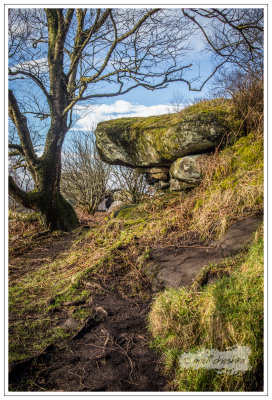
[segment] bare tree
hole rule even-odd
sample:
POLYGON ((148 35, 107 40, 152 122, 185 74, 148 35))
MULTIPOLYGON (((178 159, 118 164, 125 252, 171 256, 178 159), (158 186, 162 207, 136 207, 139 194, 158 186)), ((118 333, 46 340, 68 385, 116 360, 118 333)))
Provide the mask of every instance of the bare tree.
POLYGON ((248 48, 253 56, 258 50, 258 45, 254 45, 255 33, 261 31, 261 18, 249 23, 249 18, 252 13, 247 11, 235 19, 232 12, 228 13, 219 9, 197 10, 183 10, 183 15, 177 13, 175 9, 61 9, 17 9, 9 9, 9 116, 18 133, 19 141, 10 141, 9 148, 22 156, 35 185, 34 190, 27 192, 21 189, 10 175, 9 180, 10 195, 26 207, 38 210, 41 214, 46 225, 53 229, 71 230, 78 225, 78 220, 73 208, 63 197, 60 192, 61 164, 61 153, 64 140, 75 119, 74 107, 79 103, 92 102, 99 98, 120 96, 140 86, 150 90, 163 88, 172 82, 185 82, 191 90, 199 90, 205 83, 227 61, 240 61, 248 48), (201 29, 209 45, 219 56, 224 58, 199 88, 191 86, 194 80, 185 75, 190 72, 191 63, 183 60, 188 48, 188 38, 193 29, 201 29), (220 46, 220 37, 214 42, 196 19, 197 16, 208 19, 213 19, 225 27, 224 38, 230 40, 232 32, 237 33, 237 41, 226 46, 220 46), (42 134, 45 139, 39 156, 33 144, 32 126, 42 134), (240 47, 240 38, 244 41, 240 47), (244 27, 243 21, 248 21, 244 27))
POLYGON ((118 188, 121 192, 122 198, 131 203, 138 203, 144 200, 147 196, 149 187, 143 174, 140 174, 134 169, 122 166, 115 166, 112 170, 112 183, 114 187, 118 188))
POLYGON ((82 209, 86 212, 92 214, 97 210, 97 207, 102 198, 107 195, 109 191, 110 177, 112 167, 102 161, 98 155, 93 134, 82 132, 75 133, 72 133, 73 137, 69 143, 68 148, 63 152, 63 156, 61 186, 61 191, 66 199, 70 200, 74 204, 82 209))
POLYGON ((175 90, 177 91, 174 91, 172 96, 169 102, 169 106, 168 111, 169 114, 176 113, 177 113, 183 109, 189 102, 184 95, 180 90, 175 90))
MULTIPOLYGON (((233 67, 246 71, 259 69, 263 67, 263 35, 264 29, 263 22, 263 7, 258 8, 226 8, 218 9, 214 8, 204 9, 182 9, 183 16, 189 19, 198 30, 201 35, 206 45, 206 49, 211 51, 215 61, 215 68, 211 74, 215 74, 219 68, 226 64, 229 68, 233 67)), ((205 80, 202 85, 206 84, 205 80)))
POLYGON ((118 96, 140 86, 152 90, 165 87, 169 82, 182 80, 184 71, 190 67, 177 62, 184 51, 183 42, 188 34, 184 20, 174 25, 168 12, 158 9, 28 9, 10 9, 10 37, 9 41, 10 59, 9 75, 11 79, 9 93, 9 115, 12 123, 16 126, 21 144, 11 143, 9 148, 18 150, 23 157, 35 183, 35 191, 25 192, 19 188, 11 176, 9 180, 10 194, 25 206, 39 210, 44 218, 44 222, 52 229, 70 230, 78 225, 78 220, 72 206, 66 202, 60 192, 61 160, 61 151, 65 136, 73 122, 73 108, 80 101, 91 101, 98 98, 118 96), (46 137, 42 155, 38 157, 34 150, 28 120, 32 116, 46 122, 45 129, 46 137), (173 44, 171 38, 174 33, 179 40, 179 44, 173 44))
POLYGON ((262 71, 246 72, 239 70, 230 71, 225 70, 220 73, 215 82, 214 89, 218 95, 231 98, 237 112, 243 122, 241 125, 242 132, 247 134, 252 130, 257 130, 262 133, 263 129, 264 94, 263 77, 262 71))

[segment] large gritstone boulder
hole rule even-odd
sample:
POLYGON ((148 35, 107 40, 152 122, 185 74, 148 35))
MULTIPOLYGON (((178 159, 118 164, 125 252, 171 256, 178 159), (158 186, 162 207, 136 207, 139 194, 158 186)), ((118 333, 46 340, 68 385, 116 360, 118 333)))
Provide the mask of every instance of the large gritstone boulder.
POLYGON ((171 176, 170 185, 171 190, 181 190, 186 188, 192 188, 196 186, 201 182, 202 178, 202 174, 200 170, 200 166, 198 162, 200 155, 193 155, 189 156, 186 156, 178 159, 171 165, 170 170, 170 178, 171 176))
POLYGON ((168 167, 178 158, 191 154, 195 154, 210 150, 216 147, 221 141, 225 133, 229 130, 230 120, 230 108, 225 101, 218 102, 207 102, 201 105, 192 106, 178 113, 142 118, 122 118, 99 123, 96 130, 97 147, 102 160, 111 164, 124 165, 132 167, 168 167))
POLYGON ((97 148, 102 160, 110 164, 129 166, 144 174, 149 184, 155 185, 160 189, 165 190, 169 189, 174 191, 179 190, 189 189, 199 184, 202 178, 198 165, 197 158, 204 152, 209 152, 224 141, 224 137, 241 123, 233 111, 231 104, 228 100, 218 99, 210 101, 205 101, 189 107, 178 113, 142 118, 122 118, 99 123, 95 132, 97 148))

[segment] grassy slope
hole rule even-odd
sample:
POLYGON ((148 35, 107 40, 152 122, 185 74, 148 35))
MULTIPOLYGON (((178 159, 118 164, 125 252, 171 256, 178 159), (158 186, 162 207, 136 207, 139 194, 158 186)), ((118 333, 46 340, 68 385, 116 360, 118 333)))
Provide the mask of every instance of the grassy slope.
MULTIPOLYGON (((198 287, 196 292, 194 287, 175 290, 166 290, 157 297, 149 317, 150 321, 150 329, 154 338, 153 346, 164 354, 166 372, 170 377, 172 389, 182 391, 251 391, 262 390, 263 339, 263 240, 260 236, 251 247, 248 253, 241 254, 233 260, 226 262, 220 266, 220 273, 227 271, 229 275, 203 287, 198 287), (179 362, 179 356, 185 352, 195 352, 205 349, 216 349, 222 351, 237 345, 249 347, 251 351, 249 359, 252 369, 234 374, 223 373, 219 375, 215 370, 203 369, 185 369, 179 362)), ((219 269, 219 265, 209 268, 210 270, 219 269)))
MULTIPOLYGON (((263 308, 263 234, 259 232, 251 248, 242 252, 236 257, 221 264, 203 269, 191 287, 178 290, 167 290, 159 295, 153 305, 149 318, 149 326, 154 338, 153 343, 154 348, 164 355, 165 367, 173 390, 188 391, 249 391, 262 390, 263 308), (225 373, 219 374, 212 370, 202 369, 198 370, 181 368, 178 361, 181 353, 206 349, 224 350, 235 345, 247 345, 251 348, 250 363, 252 368, 249 372, 232 375, 225 373), (203 285, 208 275, 220 277, 217 281, 208 285, 203 285)), ((192 225, 203 235, 212 233, 220 238, 229 224, 255 210, 262 208, 263 196, 262 192, 263 172, 262 141, 252 132, 248 137, 244 137, 222 153, 216 167, 207 175, 201 192, 195 202, 192 211, 192 225)))
MULTIPOLYGON (((81 322, 92 313, 92 308, 84 308, 80 305, 64 307, 63 302, 82 299, 91 304, 91 296, 97 289, 95 283, 98 275, 120 273, 122 281, 116 290, 122 291, 121 285, 127 284, 131 289, 131 297, 135 294, 146 296, 144 286, 145 278, 144 271, 148 266, 149 250, 160 243, 174 244, 178 240, 189 241, 192 233, 204 238, 209 237, 220 237, 231 223, 263 210, 263 161, 262 138, 253 133, 247 137, 239 139, 234 146, 212 156, 203 156, 202 164, 205 177, 200 187, 188 193, 168 194, 152 199, 147 202, 120 212, 117 218, 109 218, 93 227, 88 233, 78 232, 75 238, 73 246, 55 260, 42 265, 39 269, 25 274, 23 278, 11 282, 9 294, 9 310, 13 318, 10 324, 10 361, 17 361, 40 352, 49 342, 62 343, 64 338, 72 334, 60 328, 61 318, 72 316, 81 322), (93 284, 92 290, 87 284, 93 284)), ((175 388, 183 389, 181 384, 174 373, 175 388)), ((158 346, 166 354, 169 350, 158 346)))

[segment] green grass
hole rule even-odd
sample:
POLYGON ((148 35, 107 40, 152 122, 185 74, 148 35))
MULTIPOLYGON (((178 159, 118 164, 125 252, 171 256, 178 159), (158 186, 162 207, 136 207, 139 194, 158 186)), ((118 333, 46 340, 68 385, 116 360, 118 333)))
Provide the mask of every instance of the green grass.
POLYGON ((86 282, 95 282, 96 278, 100 274, 126 270, 128 274, 128 281, 127 285, 132 287, 134 293, 141 291, 141 283, 133 278, 133 274, 137 274, 138 270, 134 266, 132 262, 135 250, 134 242, 136 238, 142 235, 146 220, 133 219, 131 215, 132 219, 121 219, 110 220, 90 230, 88 234, 79 231, 71 247, 55 260, 42 265, 34 271, 30 271, 20 278, 10 283, 9 292, 9 315, 13 316, 9 324, 9 358, 11 363, 36 354, 43 350, 48 343, 60 344, 61 340, 72 335, 60 328, 60 323, 71 315, 82 324, 86 318, 92 314, 92 308, 84 308, 80 306, 63 307, 63 303, 83 300, 89 303, 95 290, 86 286, 86 282))
POLYGON ((31 222, 35 221, 39 221, 40 216, 39 215, 38 213, 34 212, 21 212, 13 211, 9 210, 9 220, 26 221, 31 222))
POLYGON ((157 296, 149 316, 149 326, 153 336, 153 347, 164 356, 166 373, 168 374, 173 390, 184 391, 262 391, 263 341, 263 240, 260 236, 247 252, 242 253, 234 259, 217 266, 211 266, 201 273, 196 284, 189 288, 182 288, 178 290, 167 290, 157 296), (239 372, 233 375, 225 373, 220 374, 213 370, 205 369, 184 369, 179 364, 179 356, 185 352, 195 352, 203 349, 216 349, 222 351, 236 345, 247 346, 252 350, 249 359, 252 368, 245 372, 239 372), (213 283, 202 286, 204 274, 213 271, 220 277, 213 283))
MULTIPOLYGON (((73 307, 66 307, 62 316, 57 312, 62 303, 66 301, 74 301, 86 299, 92 295, 87 291, 85 287, 78 288, 74 282, 75 278, 80 271, 86 267, 86 263, 81 263, 77 264, 77 261, 87 253, 87 249, 75 248, 80 237, 76 237, 74 245, 57 259, 52 262, 45 263, 35 270, 24 274, 23 276, 10 283, 9 292, 9 313, 10 317, 9 328, 9 352, 10 362, 17 361, 36 354, 43 350, 50 343, 57 343, 70 335, 59 326, 62 318, 69 315, 73 311, 73 307)), ((81 322, 83 318, 78 318, 81 322)))

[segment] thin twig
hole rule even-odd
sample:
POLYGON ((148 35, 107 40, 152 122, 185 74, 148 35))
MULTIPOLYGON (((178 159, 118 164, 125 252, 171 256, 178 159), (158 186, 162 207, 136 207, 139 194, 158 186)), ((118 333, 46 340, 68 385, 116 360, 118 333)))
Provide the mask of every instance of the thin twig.
POLYGON ((38 388, 44 391, 48 390, 38 385, 37 383, 33 382, 33 385, 37 386, 38 388))
POLYGON ((134 384, 134 382, 131 377, 133 370, 133 364, 131 359, 128 355, 127 351, 124 350, 118 343, 114 342, 114 343, 126 356, 129 362, 130 369, 129 378, 131 383, 134 384))

